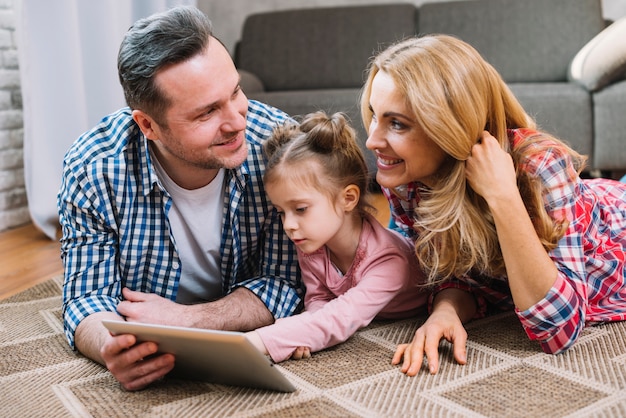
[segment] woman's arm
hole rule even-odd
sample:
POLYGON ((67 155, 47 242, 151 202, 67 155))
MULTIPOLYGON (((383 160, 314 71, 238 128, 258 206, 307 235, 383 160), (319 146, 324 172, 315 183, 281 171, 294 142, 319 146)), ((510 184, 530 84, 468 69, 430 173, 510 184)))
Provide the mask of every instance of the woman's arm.
POLYGON ((566 235, 559 242, 559 246, 548 254, 541 244, 517 189, 511 157, 498 146, 494 138, 486 133, 481 144, 475 144, 466 165, 468 180, 475 191, 484 197, 492 211, 506 268, 509 285, 518 316, 528 336, 533 340, 538 340, 546 353, 557 353, 566 349, 576 341, 585 324, 585 314, 588 303, 587 276, 582 238, 579 232, 577 210, 579 197, 576 186, 568 174, 572 169, 570 161, 561 153, 548 148, 525 163, 525 168, 542 181, 547 192, 544 198, 550 216, 570 222, 566 235))
POLYGON ((528 309, 543 299, 554 285, 559 271, 541 243, 528 214, 518 190, 514 166, 511 156, 502 149, 497 142, 489 133, 485 132, 481 141, 473 146, 471 155, 466 161, 466 174, 471 187, 485 199, 493 215, 513 300, 517 308, 522 311, 528 309))

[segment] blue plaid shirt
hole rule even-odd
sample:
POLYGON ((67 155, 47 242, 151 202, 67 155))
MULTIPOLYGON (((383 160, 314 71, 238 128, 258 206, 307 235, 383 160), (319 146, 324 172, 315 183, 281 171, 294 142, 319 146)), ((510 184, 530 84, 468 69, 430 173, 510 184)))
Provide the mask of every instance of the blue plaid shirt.
MULTIPOLYGON (((65 269, 63 311, 65 332, 70 346, 74 349, 74 334, 77 326, 86 316, 99 311, 116 311, 123 287, 156 294, 175 301, 182 270, 181 261, 169 226, 168 213, 172 205, 172 199, 159 180, 150 159, 147 141, 133 120, 129 108, 124 108, 104 118, 95 128, 82 135, 69 150, 64 158, 62 183, 58 198, 58 206, 63 235, 61 253, 65 269)), ((243 285, 257 295, 276 318, 292 315, 299 306, 303 292, 295 248, 282 229, 282 224, 266 195, 262 180, 265 164, 261 145, 275 126, 288 118, 282 111, 251 100, 248 107, 246 137, 249 149, 249 156, 240 168, 226 171, 223 219, 220 250, 224 295, 243 285)))

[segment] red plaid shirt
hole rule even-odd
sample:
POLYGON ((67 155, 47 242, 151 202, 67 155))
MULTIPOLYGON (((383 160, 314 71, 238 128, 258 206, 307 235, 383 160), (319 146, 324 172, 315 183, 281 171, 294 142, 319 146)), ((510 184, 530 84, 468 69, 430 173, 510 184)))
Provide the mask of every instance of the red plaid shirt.
MULTIPOLYGON (((540 179, 545 188, 544 203, 549 215, 555 219, 568 219, 569 227, 555 249, 549 253, 559 272, 553 287, 543 299, 525 311, 515 310, 524 328, 531 339, 539 341, 546 353, 558 353, 570 347, 578 338, 585 325, 626 319, 626 184, 607 179, 577 180, 572 182, 568 174, 573 169, 570 158, 562 155, 557 148, 532 157, 521 163, 526 171, 540 179)), ((437 290, 449 287, 465 289, 474 295, 479 307, 478 316, 485 316, 491 309, 502 310, 514 308, 506 276, 488 278, 469 274, 439 286, 437 290)), ((383 187, 383 192, 389 201, 392 215, 391 226, 414 238, 416 234, 412 227, 414 220, 414 210, 420 201, 420 191, 426 187, 419 183, 410 183, 394 193, 383 187)), ((516 147, 537 132, 530 130, 510 130, 509 137, 512 147, 516 147)))

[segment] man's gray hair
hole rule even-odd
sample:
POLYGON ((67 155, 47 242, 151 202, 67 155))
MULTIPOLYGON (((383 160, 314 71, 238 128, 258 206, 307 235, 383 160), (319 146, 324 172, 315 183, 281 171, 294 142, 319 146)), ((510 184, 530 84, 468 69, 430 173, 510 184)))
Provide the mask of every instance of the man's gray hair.
POLYGON ((212 25, 207 16, 197 8, 189 6, 180 6, 139 20, 130 27, 121 44, 118 55, 118 74, 128 106, 132 109, 139 109, 151 116, 160 124, 166 125, 164 116, 170 101, 155 84, 155 76, 158 71, 166 66, 185 61, 205 51, 212 34, 212 25))

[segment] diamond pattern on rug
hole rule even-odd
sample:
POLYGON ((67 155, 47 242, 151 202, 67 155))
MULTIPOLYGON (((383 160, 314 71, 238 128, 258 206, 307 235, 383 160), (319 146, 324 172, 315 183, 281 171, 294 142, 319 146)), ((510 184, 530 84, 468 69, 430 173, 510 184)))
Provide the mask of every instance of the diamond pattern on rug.
POLYGON ((487 318, 484 322, 489 323, 489 327, 477 326, 479 322, 470 323, 467 329, 468 335, 468 339, 473 344, 480 344, 498 351, 502 351, 510 355, 520 358, 534 355, 541 350, 538 343, 530 340, 525 333, 519 321, 515 315, 500 315, 494 318, 487 318))
POLYGON ((324 399, 315 399, 295 405, 284 407, 270 412, 258 414, 254 416, 261 418, 308 418, 312 417, 347 418, 360 417, 361 415, 353 413, 337 404, 324 399))
POLYGON ((107 375, 87 381, 82 381, 78 384, 66 387, 73 392, 75 399, 85 406, 88 413, 95 418, 107 418, 115 416, 125 417, 130 416, 151 416, 154 408, 163 404, 167 404, 203 394, 205 398, 216 397, 221 399, 224 389, 207 383, 175 380, 157 382, 149 390, 132 392, 124 391, 120 385, 111 375, 107 375))
POLYGON ((305 379, 313 385, 323 389, 329 389, 347 384, 381 372, 387 371, 395 367, 390 364, 392 352, 382 349, 377 345, 368 340, 355 336, 342 344, 314 354, 310 359, 302 360, 289 360, 280 364, 283 368, 305 379), (355 369, 354 364, 358 358, 359 367, 355 369), (333 367, 328 367, 331 363, 333 367))
POLYGON ((70 350, 65 339, 62 335, 51 336, 32 340, 19 344, 0 347, 0 358, 2 358, 2 362, 0 366, 0 376, 6 376, 17 373, 33 370, 44 367, 65 362, 67 361, 67 355, 70 350))
POLYGON ((592 389, 585 385, 569 380, 535 367, 522 364, 518 364, 508 368, 504 369, 483 378, 441 393, 440 396, 481 415, 499 417, 523 417, 544 416, 548 417, 563 416, 585 407, 606 397, 606 393, 592 389), (524 393, 524 397, 520 397, 519 393, 524 393))

